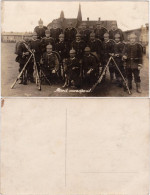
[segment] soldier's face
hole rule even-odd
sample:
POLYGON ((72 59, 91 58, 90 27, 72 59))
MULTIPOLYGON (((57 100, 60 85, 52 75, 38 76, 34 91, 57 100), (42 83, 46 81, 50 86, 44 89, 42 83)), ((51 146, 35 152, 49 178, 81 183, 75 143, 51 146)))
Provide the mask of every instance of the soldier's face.
POLYGON ((43 27, 43 23, 39 23, 39 27, 42 28, 43 27))
POLYGON ((119 42, 120 40, 119 36, 118 38, 117 36, 115 39, 116 42, 119 42))
POLYGON ((47 48, 47 53, 51 53, 52 51, 52 49, 51 48, 47 48))
POLYGON ((109 39, 109 37, 104 37, 104 41, 107 42, 109 39))
POLYGON ((82 29, 85 30, 86 29, 86 25, 82 25, 82 29))
POLYGON ((133 44, 136 42, 136 38, 132 37, 130 39, 130 43, 133 44))
POLYGON ((70 53, 70 57, 72 58, 75 57, 75 53, 70 53))
POLYGON ((92 40, 95 40, 95 36, 90 36, 91 41, 92 40))
POLYGON ((99 23, 97 26, 97 29, 101 29, 101 25, 99 23))
POLYGON ((46 33, 46 37, 50 37, 50 34, 48 33, 46 33))
POLYGON ((112 30, 116 30, 117 28, 116 24, 113 24, 112 26, 112 30))
POLYGON ((76 41, 80 41, 81 39, 81 37, 77 36, 76 39, 76 41))
POLYGON ((64 41, 64 37, 60 37, 59 39, 61 43, 62 42, 64 41))
POLYGON ((37 39, 37 35, 33 35, 33 39, 36 40, 37 39))

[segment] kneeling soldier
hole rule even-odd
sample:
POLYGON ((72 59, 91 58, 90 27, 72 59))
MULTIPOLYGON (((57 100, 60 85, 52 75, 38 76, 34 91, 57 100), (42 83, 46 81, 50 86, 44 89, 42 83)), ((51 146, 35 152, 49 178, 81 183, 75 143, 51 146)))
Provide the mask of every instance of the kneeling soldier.
POLYGON ((96 82, 99 71, 99 68, 97 63, 96 60, 95 56, 91 55, 90 53, 91 51, 89 47, 86 47, 84 51, 85 53, 83 57, 82 65, 83 73, 83 79, 85 80, 83 80, 86 86, 88 86, 95 83, 96 82))
POLYGON ((65 77, 65 83, 63 87, 63 88, 68 87, 71 85, 72 88, 75 88, 80 87, 80 80, 81 66, 78 59, 75 57, 76 53, 75 50, 70 50, 70 57, 64 61, 64 65, 65 77))
POLYGON ((141 93, 141 89, 140 82, 141 82, 140 75, 140 70, 142 66, 142 46, 138 43, 136 42, 136 38, 137 38, 135 34, 130 34, 129 40, 131 41, 125 46, 125 47, 123 59, 127 60, 126 61, 126 68, 128 83, 130 89, 132 89, 132 75, 134 75, 134 79, 136 84, 136 89, 138 93, 141 93))
POLYGON ((58 76, 59 66, 59 62, 57 57, 55 53, 52 52, 52 45, 47 45, 46 47, 46 51, 43 55, 41 61, 41 68, 44 73, 45 73, 46 77, 50 80, 55 78, 55 80, 58 76))

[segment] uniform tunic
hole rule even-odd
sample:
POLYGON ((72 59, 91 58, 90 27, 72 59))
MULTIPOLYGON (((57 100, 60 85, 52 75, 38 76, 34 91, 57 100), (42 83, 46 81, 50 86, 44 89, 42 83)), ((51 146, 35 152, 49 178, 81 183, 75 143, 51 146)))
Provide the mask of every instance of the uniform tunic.
POLYGON ((69 56, 69 47, 67 43, 63 41, 62 42, 58 42, 55 47, 55 49, 59 54, 61 58, 62 61, 64 58, 68 58, 69 56))
POLYGON ((104 41, 104 35, 107 31, 108 32, 106 28, 102 27, 99 29, 96 28, 94 31, 95 35, 96 38, 102 41, 104 41))
POLYGON ((41 42, 42 52, 45 52, 46 50, 46 46, 50 44, 51 46, 52 44, 52 49, 55 50, 55 42, 53 38, 51 37, 45 37, 43 38, 42 38, 41 42))
POLYGON ((121 29, 118 29, 114 30, 110 30, 109 33, 109 38, 115 40, 115 36, 116 34, 120 34, 120 40, 123 41, 124 40, 124 36, 122 30, 121 29))
POLYGON ((36 31, 38 38, 39 39, 40 39, 44 37, 45 37, 45 32, 47 29, 46 25, 45 27, 44 25, 41 29, 39 26, 36 26, 34 30, 35 33, 36 31))
POLYGON ((86 44, 89 40, 91 31, 88 29, 84 29, 86 30, 82 30, 79 32, 81 35, 82 40, 85 41, 86 44))
POLYGON ((80 41, 73 41, 71 45, 71 49, 72 47, 76 52, 76 56, 79 60, 80 59, 83 57, 85 46, 86 48, 86 43, 82 40, 80 41))
POLYGON ((59 42, 59 35, 64 31, 60 28, 52 28, 51 30, 50 28, 50 33, 52 38, 54 39, 55 43, 59 42))
MULTIPOLYGON (((69 28, 71 29, 67 28, 66 28, 64 32, 65 36, 65 41, 68 42, 69 46, 71 47, 71 43, 75 40, 77 32, 78 31, 74 28, 69 28)), ((72 48, 70 48, 70 49, 71 49, 72 48)))

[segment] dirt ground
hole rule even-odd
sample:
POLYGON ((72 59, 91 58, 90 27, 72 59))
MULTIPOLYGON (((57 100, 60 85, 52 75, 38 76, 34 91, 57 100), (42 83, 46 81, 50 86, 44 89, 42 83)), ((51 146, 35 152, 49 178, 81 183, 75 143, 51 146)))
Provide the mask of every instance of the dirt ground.
POLYGON ((2 43, 1 46, 1 60, 2 58, 1 67, 1 83, 2 93, 1 93, 3 97, 147 97, 149 94, 149 66, 148 59, 145 55, 144 58, 144 66, 141 71, 141 81, 142 93, 140 94, 136 92, 136 90, 135 83, 133 83, 132 95, 130 95, 126 92, 124 92, 122 88, 119 88, 115 85, 110 83, 109 76, 108 72, 107 74, 106 81, 104 84, 101 84, 97 87, 93 93, 78 91, 71 92, 69 89, 64 91, 62 91, 61 84, 57 85, 42 85, 42 89, 40 92, 37 88, 35 84, 31 83, 27 85, 20 85, 17 83, 13 89, 10 88, 12 84, 16 78, 18 74, 18 69, 19 65, 15 60, 16 56, 14 53, 15 48, 15 44, 13 43, 2 43))

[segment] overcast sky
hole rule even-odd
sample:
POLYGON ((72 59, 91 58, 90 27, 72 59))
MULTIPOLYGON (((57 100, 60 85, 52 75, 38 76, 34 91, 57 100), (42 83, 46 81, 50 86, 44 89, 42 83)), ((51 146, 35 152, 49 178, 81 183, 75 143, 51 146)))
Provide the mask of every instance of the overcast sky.
MULTIPOLYGON (((40 18, 44 21, 44 25, 46 25, 54 19, 59 18, 61 10, 65 11, 64 12, 65 18, 76 18, 77 16, 79 6, 79 2, 61 2, 57 1, 53 2, 47 1, 24 1, 20 2, 16 1, 7 1, 2 3, 2 31, 10 32, 11 31, 18 32, 33 31, 34 27, 37 25, 40 18)), ((97 2, 99 1, 91 2, 85 2, 81 1, 82 19, 86 20, 88 16, 91 20, 98 20, 99 17, 101 17, 101 20, 117 20, 119 28, 126 30, 138 28, 148 22, 148 2, 140 2, 118 1, 105 1, 97 2)))

